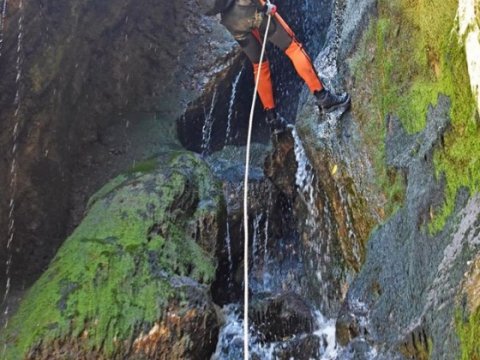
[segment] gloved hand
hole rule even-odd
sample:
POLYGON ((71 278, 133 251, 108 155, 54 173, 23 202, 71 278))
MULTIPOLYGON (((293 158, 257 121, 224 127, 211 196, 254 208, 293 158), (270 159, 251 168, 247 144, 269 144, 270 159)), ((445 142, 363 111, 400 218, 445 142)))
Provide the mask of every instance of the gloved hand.
POLYGON ((262 10, 266 15, 273 16, 277 11, 277 6, 267 1, 262 10))

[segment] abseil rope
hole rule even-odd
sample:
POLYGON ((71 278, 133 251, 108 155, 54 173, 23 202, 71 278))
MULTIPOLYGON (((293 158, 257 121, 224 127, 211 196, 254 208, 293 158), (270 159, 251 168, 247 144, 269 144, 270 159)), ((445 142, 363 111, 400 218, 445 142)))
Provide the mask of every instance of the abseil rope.
POLYGON ((245 176, 244 181, 244 257, 244 360, 249 360, 249 326, 248 311, 249 307, 248 290, 249 286, 248 279, 248 252, 249 248, 248 243, 249 236, 248 229, 248 185, 249 171, 250 155, 251 137, 254 112, 261 70, 271 19, 271 15, 268 15, 268 18, 263 41, 258 70, 255 82, 255 86, 249 119, 248 133, 247 137, 246 154, 245 176))

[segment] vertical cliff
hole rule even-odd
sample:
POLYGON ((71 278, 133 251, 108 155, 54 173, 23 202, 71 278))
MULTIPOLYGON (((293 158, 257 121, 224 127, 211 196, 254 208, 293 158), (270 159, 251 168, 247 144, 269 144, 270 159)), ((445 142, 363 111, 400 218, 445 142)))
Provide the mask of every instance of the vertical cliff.
MULTIPOLYGON (((14 286, 29 284, 44 269, 63 240, 80 221, 88 198, 111 177, 159 151, 163 147, 177 144, 174 122, 189 102, 199 96, 208 85, 229 63, 233 53, 233 43, 215 19, 198 16, 195 1, 167 3, 155 1, 134 2, 123 0, 110 2, 96 1, 40 2, 5 1, 5 17, 2 22, 3 47, 0 62, 0 149, 3 155, 0 162, 0 246, 6 250, 9 222, 15 221, 14 239, 12 243, 14 286), (11 169, 15 161, 16 188, 13 193, 11 169), (10 215, 12 199, 15 204, 14 212, 10 215)), ((8 251, 1 250, 0 259, 3 274, 8 251)))
MULTIPOLYGON (((349 183, 347 212, 351 213, 354 237, 338 235, 334 240, 341 249, 337 256, 347 270, 342 282, 349 291, 336 295, 342 303, 337 322, 337 340, 345 347, 342 353, 345 357, 439 359, 474 358, 480 354, 471 340, 478 334, 478 320, 476 260, 478 256, 480 211, 478 200, 480 169, 480 129, 475 71, 477 60, 472 57, 478 39, 474 40, 479 18, 478 3, 450 1, 366 1, 337 1, 338 19, 329 39, 331 47, 325 49, 317 61, 321 73, 335 89, 350 91, 353 101, 352 111, 340 120, 332 116, 319 123, 319 114, 309 99, 300 108, 296 122, 311 161, 318 164, 315 169, 319 194, 326 193, 331 209, 335 208, 335 199, 349 183), (360 248, 366 255, 352 265, 348 249, 360 248), (369 225, 366 232, 360 232, 362 222, 369 225), (330 186, 332 176, 337 188, 330 186), (364 205, 364 211, 354 211, 364 205)), ((346 223, 337 217, 337 224, 346 223)), ((321 269, 320 261, 314 268, 321 269)))

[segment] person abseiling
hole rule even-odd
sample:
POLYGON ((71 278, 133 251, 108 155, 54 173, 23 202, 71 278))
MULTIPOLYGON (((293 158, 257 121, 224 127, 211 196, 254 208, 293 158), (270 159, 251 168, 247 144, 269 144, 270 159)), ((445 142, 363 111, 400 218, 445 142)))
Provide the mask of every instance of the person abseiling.
POLYGON ((261 71, 258 88, 258 94, 266 112, 267 121, 273 133, 278 133, 286 130, 287 123, 282 117, 277 116, 269 63, 267 59, 259 67, 262 45, 262 38, 265 32, 268 14, 272 16, 271 22, 267 39, 281 50, 290 58, 297 73, 303 79, 310 91, 316 98, 321 112, 328 113, 340 108, 344 111, 350 107, 350 96, 346 93, 339 95, 332 93, 325 88, 317 73, 311 60, 300 42, 296 38, 294 33, 278 13, 275 5, 261 0, 199 0, 201 11, 206 15, 212 15, 221 14, 221 22, 233 36, 253 65, 255 79, 260 67, 261 71))

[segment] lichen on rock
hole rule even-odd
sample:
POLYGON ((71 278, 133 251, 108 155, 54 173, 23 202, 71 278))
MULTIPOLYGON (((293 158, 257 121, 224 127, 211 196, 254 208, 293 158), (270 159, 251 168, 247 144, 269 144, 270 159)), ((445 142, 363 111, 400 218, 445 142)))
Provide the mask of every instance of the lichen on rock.
POLYGON ((83 222, 65 242, 46 271, 30 290, 0 338, 6 345, 6 359, 30 358, 41 359, 67 352, 72 356, 93 356, 97 358, 141 358, 140 355, 171 351, 178 359, 187 357, 200 359, 214 349, 219 326, 219 320, 209 294, 209 285, 215 276, 217 239, 222 236, 222 218, 225 206, 220 186, 211 174, 206 164, 196 155, 185 152, 163 154, 156 159, 156 168, 149 173, 135 172, 122 175, 108 184, 93 197, 83 222))

